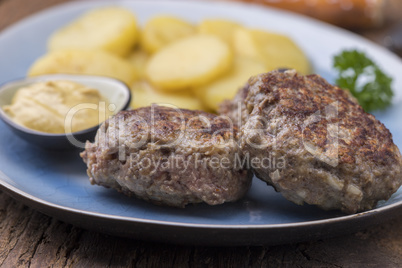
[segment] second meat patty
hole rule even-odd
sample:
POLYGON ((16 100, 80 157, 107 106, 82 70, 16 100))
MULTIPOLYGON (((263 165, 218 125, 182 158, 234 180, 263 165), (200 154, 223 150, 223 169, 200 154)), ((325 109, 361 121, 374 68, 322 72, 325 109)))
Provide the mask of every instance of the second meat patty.
POLYGON ((269 157, 269 165, 252 167, 257 176, 271 185, 288 199, 298 204, 306 203, 317 205, 325 209, 340 209, 345 212, 352 213, 374 208, 378 201, 388 199, 402 184, 402 164, 401 155, 388 129, 372 115, 364 112, 353 97, 343 90, 331 85, 318 75, 301 76, 294 71, 279 72, 275 71, 251 78, 246 86, 240 90, 234 100, 224 102, 221 107, 221 113, 227 115, 235 122, 241 125, 241 147, 244 154, 249 154, 251 158, 257 158, 260 162, 269 157), (281 166, 272 165, 273 160, 282 160, 281 166))

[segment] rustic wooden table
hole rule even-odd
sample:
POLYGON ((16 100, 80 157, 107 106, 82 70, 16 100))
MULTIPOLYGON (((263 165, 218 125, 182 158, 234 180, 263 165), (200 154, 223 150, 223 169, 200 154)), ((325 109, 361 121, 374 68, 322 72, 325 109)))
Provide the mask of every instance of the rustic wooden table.
MULTIPOLYGON (((402 267, 402 215, 395 215, 395 219, 370 228, 351 235, 323 240, 276 246, 270 246, 222 248, 170 245, 140 241, 111 236, 82 229, 59 221, 29 208, 0 191, 0 267, 31 267, 68 266, 87 267, 110 266, 159 267, 185 267, 189 266, 204 267, 259 267, 263 266, 320 267, 402 267)), ((62 0, 0 0, 0 30, 26 16, 47 7, 66 1, 62 0)), ((389 27, 381 30, 361 32, 359 33, 377 42, 381 43, 389 27)))

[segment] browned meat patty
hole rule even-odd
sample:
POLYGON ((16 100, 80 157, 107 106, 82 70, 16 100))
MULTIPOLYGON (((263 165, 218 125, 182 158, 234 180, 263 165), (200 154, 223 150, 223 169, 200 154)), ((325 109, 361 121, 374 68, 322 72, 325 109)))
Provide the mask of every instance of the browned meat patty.
POLYGON ((229 120, 203 112, 169 108, 156 106, 121 112, 101 125, 96 136, 94 143, 87 142, 85 150, 81 155, 88 167, 87 172, 90 178, 91 183, 113 188, 128 195, 132 195, 159 204, 182 207, 189 203, 207 202, 210 206, 240 199, 246 192, 251 184, 252 174, 235 163, 235 158, 239 153, 239 148, 236 141, 237 137, 237 128, 232 126, 229 120))
POLYGON ((240 117, 243 123, 241 130, 241 147, 244 154, 249 154, 250 159, 259 159, 262 164, 252 167, 257 176, 271 185, 286 198, 298 204, 307 203, 317 205, 325 209, 340 209, 347 213, 373 209, 379 200, 387 200, 402 184, 402 164, 401 155, 388 129, 371 114, 367 114, 347 92, 328 83, 318 75, 301 76, 294 71, 279 72, 275 71, 251 78, 246 85, 231 102, 227 101, 222 104, 221 113, 230 117, 237 123, 240 117))

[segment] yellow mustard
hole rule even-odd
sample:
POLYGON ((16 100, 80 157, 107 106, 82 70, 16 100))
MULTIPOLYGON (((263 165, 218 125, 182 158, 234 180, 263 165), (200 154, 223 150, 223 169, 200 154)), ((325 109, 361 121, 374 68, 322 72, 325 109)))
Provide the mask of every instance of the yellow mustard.
POLYGON ((113 113, 109 111, 107 101, 97 90, 75 82, 62 80, 56 81, 38 82, 23 88, 19 89, 13 98, 11 104, 3 107, 4 111, 17 123, 31 129, 48 133, 66 133, 79 131, 97 125, 107 118, 113 113))

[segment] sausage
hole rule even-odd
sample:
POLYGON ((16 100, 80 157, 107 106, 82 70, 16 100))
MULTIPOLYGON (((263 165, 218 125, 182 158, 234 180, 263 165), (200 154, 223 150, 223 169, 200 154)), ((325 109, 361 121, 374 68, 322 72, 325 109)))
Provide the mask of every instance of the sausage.
POLYGON ((240 1, 261 4, 277 8, 284 9, 313 17, 329 23, 350 29, 365 29, 382 26, 388 19, 396 18, 401 11, 402 5, 400 0, 237 0, 240 1))

